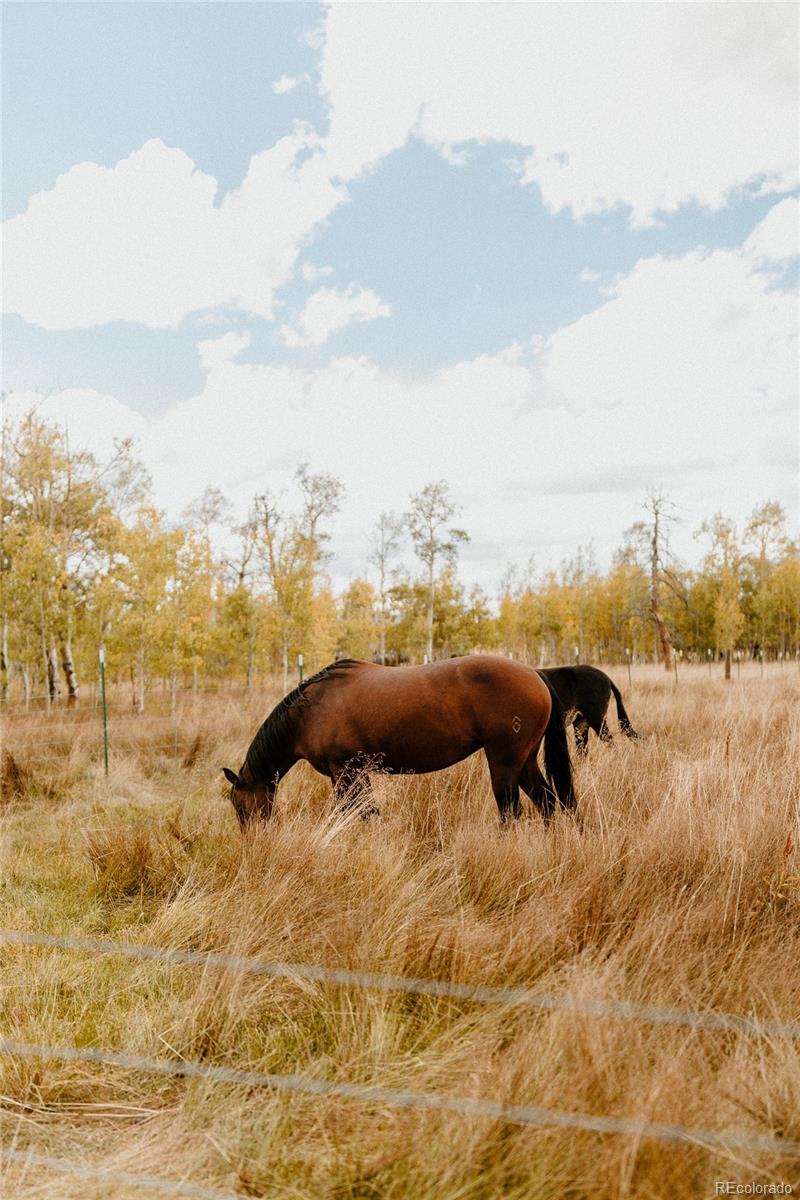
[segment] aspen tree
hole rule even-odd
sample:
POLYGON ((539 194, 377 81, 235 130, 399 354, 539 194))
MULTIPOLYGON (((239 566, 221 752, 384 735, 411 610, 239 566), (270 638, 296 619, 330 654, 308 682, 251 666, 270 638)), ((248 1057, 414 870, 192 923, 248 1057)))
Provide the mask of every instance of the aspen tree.
POLYGON ((419 492, 411 496, 411 507, 407 517, 408 527, 416 555, 422 562, 426 570, 427 601, 426 616, 426 652, 428 661, 433 661, 434 641, 434 611, 437 564, 442 563, 452 563, 456 560, 459 544, 468 541, 468 534, 463 529, 451 527, 449 523, 458 510, 451 500, 447 483, 441 480, 427 485, 419 492))

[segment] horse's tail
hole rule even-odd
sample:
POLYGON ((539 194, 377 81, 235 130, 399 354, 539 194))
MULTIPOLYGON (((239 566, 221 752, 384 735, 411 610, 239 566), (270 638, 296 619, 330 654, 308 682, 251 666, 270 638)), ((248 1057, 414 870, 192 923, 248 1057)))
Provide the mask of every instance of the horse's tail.
POLYGON ((544 734, 544 763, 548 782, 562 808, 572 810, 576 805, 572 776, 572 768, 565 726, 566 713, 549 680, 545 677, 540 675, 548 688, 551 699, 551 712, 544 734))
POLYGON ((609 679, 610 686, 616 702, 619 726, 622 733, 629 738, 637 739, 642 736, 633 728, 624 706, 620 692, 614 683, 609 679))

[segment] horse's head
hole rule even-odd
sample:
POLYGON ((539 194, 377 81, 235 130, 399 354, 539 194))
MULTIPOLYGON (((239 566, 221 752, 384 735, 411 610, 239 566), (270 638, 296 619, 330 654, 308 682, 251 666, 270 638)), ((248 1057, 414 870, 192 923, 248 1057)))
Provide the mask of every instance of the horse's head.
POLYGON ((272 782, 255 781, 246 763, 238 774, 228 768, 223 768, 224 775, 231 784, 230 798, 242 829, 252 820, 257 819, 266 821, 270 818, 275 796, 277 780, 272 782))

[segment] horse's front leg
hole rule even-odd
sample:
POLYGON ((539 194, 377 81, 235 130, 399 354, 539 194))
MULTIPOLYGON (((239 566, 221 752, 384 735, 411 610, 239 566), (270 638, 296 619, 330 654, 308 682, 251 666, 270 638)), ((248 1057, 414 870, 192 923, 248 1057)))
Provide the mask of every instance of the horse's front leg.
POLYGON ((362 820, 368 820, 371 816, 380 815, 380 811, 373 801, 369 773, 364 764, 355 758, 338 767, 332 767, 330 771, 337 805, 340 811, 346 812, 354 809, 358 811, 362 820))

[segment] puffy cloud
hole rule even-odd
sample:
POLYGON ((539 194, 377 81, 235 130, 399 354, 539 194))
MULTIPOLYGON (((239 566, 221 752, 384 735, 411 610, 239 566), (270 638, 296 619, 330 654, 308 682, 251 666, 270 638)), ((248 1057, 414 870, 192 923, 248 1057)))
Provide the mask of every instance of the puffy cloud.
POLYGON ((341 329, 354 322, 363 322, 391 315, 391 306, 382 301, 374 291, 351 284, 347 289, 321 288, 309 297, 295 323, 282 326, 280 332, 287 346, 293 347, 316 346, 324 344, 332 333, 341 329))
POLYGON ((202 341, 197 345, 202 367, 209 372, 235 359, 237 355, 250 345, 251 339, 250 335, 246 333, 237 333, 232 331, 222 336, 202 341))
POLYGON ((744 245, 744 252, 760 263, 775 264, 784 263, 800 253, 800 203, 797 197, 790 197, 773 206, 763 221, 757 226, 744 245))
POLYGON ((252 157, 244 182, 215 206, 216 180, 197 169, 187 155, 156 138, 111 168, 84 162, 60 176, 52 190, 32 196, 27 210, 4 225, 4 307, 49 330, 88 327, 116 320, 136 321, 152 328, 174 327, 191 311, 225 306, 271 319, 274 291, 291 277, 299 250, 314 229, 347 197, 344 189, 331 184, 315 133, 299 128, 266 151, 252 157))
MULTIPOLYGON (((27 210, 4 225, 4 307, 47 329, 85 328, 121 319, 154 328, 173 327, 191 312, 223 308, 272 319, 275 291, 293 275, 299 251, 348 194, 344 186, 415 135, 435 147, 452 163, 463 161, 464 143, 498 141, 519 146, 514 166, 521 184, 536 184, 551 211, 569 208, 576 217, 624 204, 640 226, 690 200, 717 210, 735 188, 749 183, 764 192, 789 190, 797 180, 795 10, 792 5, 618 4, 331 5, 320 28, 321 89, 329 105, 330 127, 325 139, 303 125, 251 160, 243 183, 215 203, 219 186, 182 151, 155 138, 112 167, 82 162, 59 177, 54 187, 31 197, 27 210)), ((282 76, 272 88, 283 95, 306 78, 282 76)))
POLYGON ((629 275, 615 285, 612 297, 599 309, 553 335, 544 347, 538 380, 540 395, 572 412, 575 424, 571 442, 582 463, 617 471, 622 480, 631 464, 682 464, 687 475, 713 461, 720 475, 714 486, 708 481, 709 496, 731 496, 736 478, 751 472, 762 492, 770 491, 769 464, 778 461, 796 442, 794 426, 797 390, 794 368, 796 327, 793 297, 770 287, 769 277, 754 271, 747 254, 727 251, 691 254, 675 260, 656 258, 641 261, 629 275))
POLYGON ((331 5, 326 17, 321 85, 330 105, 329 168, 347 179, 369 169, 415 134, 452 158, 455 148, 468 140, 510 142, 525 148, 516 166, 522 182, 539 185, 545 203, 553 212, 569 207, 577 218, 622 204, 631 206, 633 223, 644 226, 689 200, 715 210, 723 206, 731 190, 749 183, 777 193, 795 186, 797 172, 796 119, 796 11, 791 5, 617 4, 331 5))
POLYGON ((116 440, 130 439, 139 447, 144 447, 150 428, 147 419, 111 395, 84 388, 71 388, 45 395, 31 391, 12 392, 5 399, 6 418, 12 423, 32 409, 43 419, 69 432, 70 445, 75 448, 88 448, 101 458, 112 455, 116 440))
POLYGON ((272 84, 272 91, 277 95, 282 95, 287 94, 294 90, 300 85, 309 81, 310 77, 307 73, 297 76, 289 76, 284 74, 272 84))
MULTIPOLYGON (((702 518, 721 506, 739 521, 765 498, 776 498, 793 511, 796 504, 797 435, 796 308, 793 296, 774 287, 770 275, 759 269, 749 247, 770 241, 775 208, 742 248, 641 260, 595 311, 548 337, 411 378, 381 368, 363 358, 337 358, 314 370, 234 361, 246 338, 230 333, 199 346, 208 375, 202 392, 145 421, 109 398, 89 397, 92 408, 82 427, 91 439, 110 426, 138 425, 141 448, 162 504, 176 514, 209 484, 219 486, 242 512, 255 491, 289 489, 298 461, 340 474, 349 492, 336 526, 334 572, 339 579, 363 569, 368 530, 382 508, 404 509, 409 493, 433 479, 447 478, 474 541, 462 551, 463 576, 491 586, 507 561, 536 552, 540 562, 556 562, 593 536, 599 557, 609 556, 625 527, 641 516, 640 502, 648 486, 663 484, 685 521, 675 534, 676 548, 687 556, 697 553, 690 534, 702 518)), ((72 395, 48 398, 49 411, 74 420, 79 406, 72 395)))

